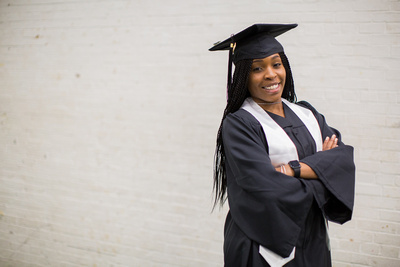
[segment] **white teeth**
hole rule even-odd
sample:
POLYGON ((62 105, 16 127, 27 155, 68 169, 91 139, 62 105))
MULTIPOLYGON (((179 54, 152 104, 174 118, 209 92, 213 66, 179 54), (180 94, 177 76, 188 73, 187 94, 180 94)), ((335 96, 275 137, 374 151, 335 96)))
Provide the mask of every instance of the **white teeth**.
POLYGON ((264 89, 269 90, 273 90, 277 88, 278 88, 279 84, 277 84, 267 87, 263 87, 264 89))

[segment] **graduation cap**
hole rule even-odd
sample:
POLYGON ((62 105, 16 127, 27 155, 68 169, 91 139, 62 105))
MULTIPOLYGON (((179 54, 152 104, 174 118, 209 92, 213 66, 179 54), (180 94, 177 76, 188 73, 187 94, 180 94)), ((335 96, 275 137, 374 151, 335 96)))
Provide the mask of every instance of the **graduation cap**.
POLYGON ((274 38, 298 26, 297 24, 255 24, 221 42, 217 42, 208 50, 210 51, 229 50, 228 80, 228 91, 230 87, 232 76, 232 62, 236 64, 238 61, 246 59, 258 59, 267 57, 276 53, 284 52, 282 45, 274 38))

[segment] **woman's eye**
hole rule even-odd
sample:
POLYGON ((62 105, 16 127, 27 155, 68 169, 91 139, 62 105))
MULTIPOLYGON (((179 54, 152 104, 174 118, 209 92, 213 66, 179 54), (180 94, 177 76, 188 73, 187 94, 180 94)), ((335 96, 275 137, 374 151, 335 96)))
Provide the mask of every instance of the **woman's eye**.
POLYGON ((283 64, 281 63, 276 63, 275 62, 274 67, 279 67, 283 64))
POLYGON ((255 71, 261 71, 261 67, 257 67, 253 68, 253 71, 257 72, 255 71))

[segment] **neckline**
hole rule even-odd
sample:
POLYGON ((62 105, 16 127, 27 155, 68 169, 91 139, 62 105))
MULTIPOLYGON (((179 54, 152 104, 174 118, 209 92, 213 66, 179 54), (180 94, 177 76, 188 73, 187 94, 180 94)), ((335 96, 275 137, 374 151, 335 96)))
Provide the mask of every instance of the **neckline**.
POLYGON ((282 106, 284 114, 284 116, 279 115, 275 113, 265 110, 264 111, 268 113, 271 117, 271 115, 274 116, 284 119, 286 119, 287 115, 287 108, 286 104, 282 101, 282 106))

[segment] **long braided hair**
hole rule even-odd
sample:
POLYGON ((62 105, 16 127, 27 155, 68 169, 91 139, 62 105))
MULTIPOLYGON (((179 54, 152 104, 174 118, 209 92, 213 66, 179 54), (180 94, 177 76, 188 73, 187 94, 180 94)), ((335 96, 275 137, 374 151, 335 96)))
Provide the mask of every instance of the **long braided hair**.
MULTIPOLYGON (((235 69, 232 84, 228 91, 228 99, 217 135, 216 148, 214 158, 214 179, 213 190, 215 194, 214 205, 214 209, 218 203, 222 206, 226 200, 227 183, 225 163, 225 155, 222 136, 222 128, 223 122, 227 115, 236 111, 240 108, 246 98, 250 96, 248 89, 248 81, 252 63, 252 59, 238 61, 235 65, 235 69)), ((286 72, 286 77, 285 86, 281 97, 284 98, 291 102, 296 102, 297 100, 294 88, 294 84, 291 69, 286 55, 283 52, 279 54, 286 72)))

